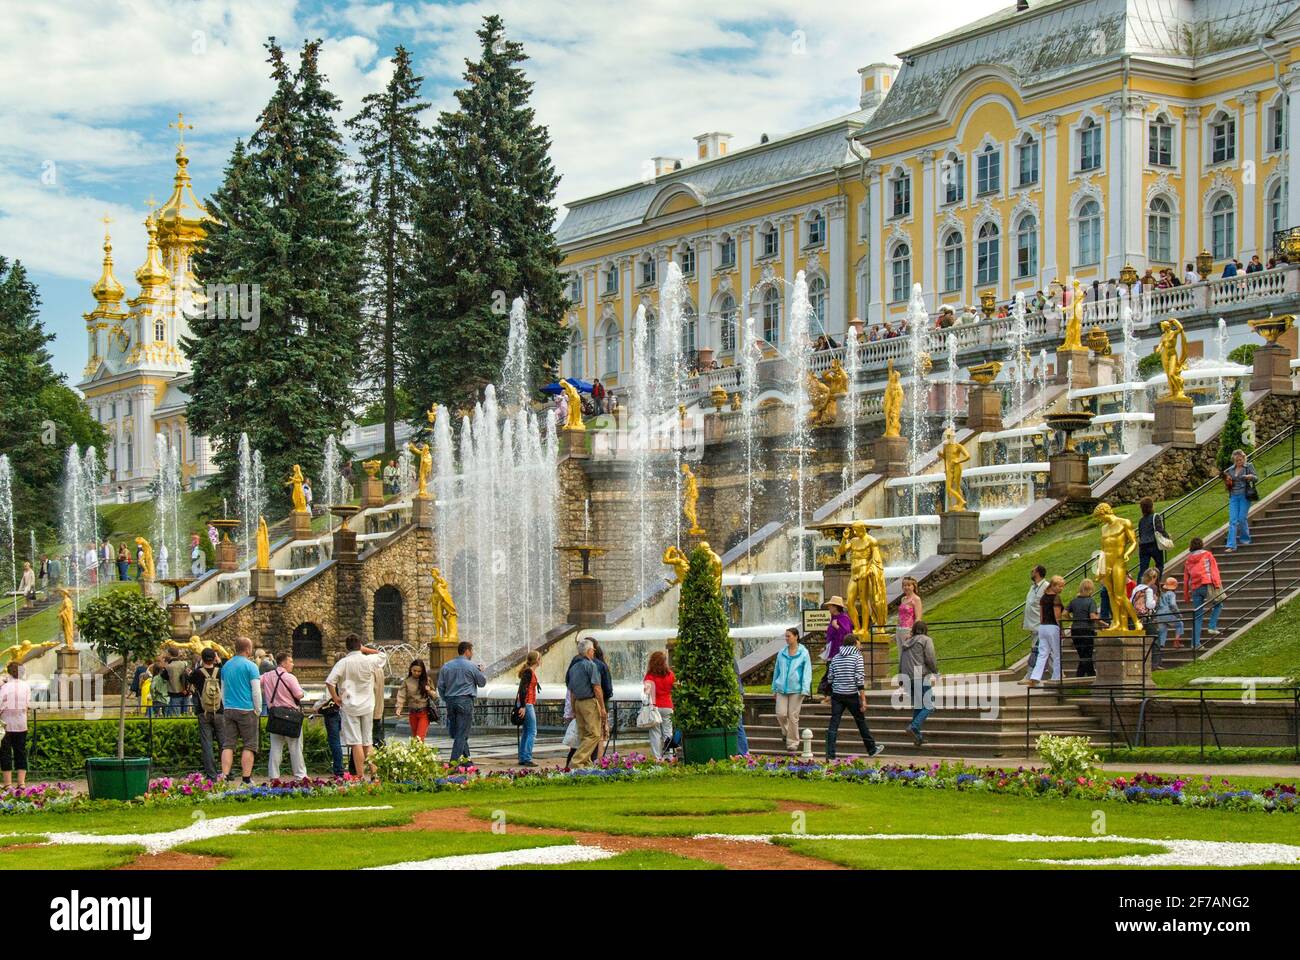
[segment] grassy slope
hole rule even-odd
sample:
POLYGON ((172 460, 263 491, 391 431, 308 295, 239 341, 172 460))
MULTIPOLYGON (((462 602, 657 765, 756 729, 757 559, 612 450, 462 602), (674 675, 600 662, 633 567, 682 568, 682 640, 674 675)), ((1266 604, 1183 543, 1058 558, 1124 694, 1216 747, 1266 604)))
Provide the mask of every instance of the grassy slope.
POLYGON ((1210 658, 1169 670, 1156 672, 1153 676, 1159 686, 1183 686, 1193 678, 1207 676, 1264 676, 1300 678, 1300 601, 1293 600, 1281 606, 1277 612, 1253 627, 1210 658))

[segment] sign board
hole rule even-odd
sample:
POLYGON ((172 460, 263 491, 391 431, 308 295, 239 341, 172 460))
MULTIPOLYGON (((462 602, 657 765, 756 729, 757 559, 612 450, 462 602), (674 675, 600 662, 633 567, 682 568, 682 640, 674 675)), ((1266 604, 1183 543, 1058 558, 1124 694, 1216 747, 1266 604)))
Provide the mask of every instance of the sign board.
POLYGON ((802 633, 817 632, 825 632, 830 623, 831 617, 830 611, 826 609, 803 609, 802 614, 802 633))

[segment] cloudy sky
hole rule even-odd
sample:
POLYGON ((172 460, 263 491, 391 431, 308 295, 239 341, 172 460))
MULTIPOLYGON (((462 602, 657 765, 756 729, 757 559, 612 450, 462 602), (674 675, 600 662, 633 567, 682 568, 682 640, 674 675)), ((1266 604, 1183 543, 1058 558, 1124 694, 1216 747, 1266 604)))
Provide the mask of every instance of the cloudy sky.
POLYGON ((339 120, 356 112, 362 97, 386 82, 392 48, 400 42, 410 48, 434 109, 448 106, 484 13, 502 14, 509 34, 525 44, 539 119, 550 128, 562 203, 639 178, 643 160, 656 154, 689 157, 694 135, 711 129, 732 132, 736 146, 848 112, 857 105, 857 68, 875 61, 893 61, 895 52, 1008 5, 1006 0, 800 0, 653 0, 631 4, 612 0, 467 0, 459 3, 238 0, 0 0, 5 32, 0 38, 0 251, 25 262, 41 287, 45 323, 56 335, 55 366, 76 382, 86 359, 83 314, 93 304, 88 287, 98 277, 104 215, 111 216, 117 276, 134 295, 133 275, 143 258, 145 200, 166 198, 174 169, 175 131, 167 127, 179 111, 196 129, 187 133, 194 185, 200 197, 213 189, 235 137, 248 135, 270 91, 263 44, 272 35, 288 48, 311 36, 324 38, 323 68, 344 105, 339 120))

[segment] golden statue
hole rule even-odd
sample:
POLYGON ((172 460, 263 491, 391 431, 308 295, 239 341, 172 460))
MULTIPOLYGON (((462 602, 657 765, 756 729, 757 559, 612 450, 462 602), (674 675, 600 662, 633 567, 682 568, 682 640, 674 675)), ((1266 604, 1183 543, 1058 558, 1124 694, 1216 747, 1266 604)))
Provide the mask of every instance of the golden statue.
POLYGON ((303 485, 305 481, 300 465, 295 464, 290 478, 284 485, 292 487, 291 498, 294 512, 307 514, 308 510, 303 489, 303 485))
POLYGON ((585 425, 583 421, 581 400, 578 390, 568 380, 562 379, 558 382, 565 393, 567 405, 567 417, 564 429, 578 431, 585 431, 585 425))
POLYGON ((950 427, 945 430, 941 455, 944 465, 946 496, 946 512, 957 512, 966 510, 966 502, 961 487, 963 465, 970 460, 970 455, 962 444, 956 441, 954 428, 950 427))
POLYGON ((1184 388, 1183 371, 1187 361, 1187 340, 1185 331, 1179 319, 1170 318, 1159 323, 1162 334, 1153 352, 1158 353, 1168 382, 1167 392, 1163 398, 1183 402, 1188 401, 1184 388))
POLYGON ((59 588, 59 593, 63 598, 58 615, 65 648, 70 651, 75 650, 76 614, 70 591, 66 588, 59 588))
POLYGON ((213 649, 223 661, 230 659, 231 655, 229 650, 217 642, 203 639, 196 635, 192 635, 189 640, 184 642, 170 641, 169 645, 180 651, 188 651, 195 657, 201 656, 203 649, 213 649))
POLYGON ((410 453, 417 457, 419 462, 418 471, 418 489, 416 495, 416 499, 429 499, 428 482, 431 476, 432 468, 432 453, 428 443, 423 443, 419 445, 415 445, 408 442, 407 448, 410 453))
POLYGON ((847 554, 850 559, 850 577, 847 600, 848 612, 856 633, 862 634, 868 623, 877 633, 886 625, 888 606, 885 581, 883 556, 878 540, 869 534, 865 523, 859 521, 846 528, 836 551, 836 559, 842 559, 847 554))
POLYGON ((271 569, 270 556, 269 531, 264 517, 259 516, 256 538, 256 566, 261 569, 271 569))
POLYGON ((667 581, 671 585, 677 585, 683 582, 689 569, 689 560, 682 550, 675 545, 669 545, 665 550, 662 557, 662 562, 673 568, 675 576, 667 581))
POLYGON ((698 482, 689 465, 683 462, 680 469, 684 477, 683 508, 683 513, 690 526, 688 534, 692 536, 702 536, 706 531, 698 525, 697 505, 699 498, 699 491, 698 482))
POLYGON ((715 592, 721 592, 722 580, 722 563, 721 559, 712 549, 710 545, 707 541, 702 541, 698 544, 700 549, 705 551, 708 556, 711 570, 714 580, 715 592))
POLYGON ((35 644, 28 640, 24 640, 0 651, 0 662, 11 659, 20 664, 39 656, 48 650, 58 645, 57 641, 51 641, 35 644))
POLYGON ((811 408, 809 414, 809 423, 814 426, 824 426, 832 424, 837 417, 838 411, 837 399, 848 393, 848 376, 837 357, 832 362, 832 366, 819 377, 810 372, 808 374, 808 389, 811 408))
POLYGON ((1141 635, 1144 631, 1136 611, 1129 597, 1127 587, 1127 564, 1138 545, 1132 522, 1115 514, 1110 504, 1102 501, 1093 512, 1093 517, 1101 522, 1101 552, 1097 567, 1097 578, 1108 593, 1112 615, 1110 628, 1099 632, 1103 635, 1141 635))
POLYGON ((901 436, 901 417, 904 395, 899 373, 894 367, 892 359, 887 362, 888 372, 888 381, 884 392, 883 405, 885 423, 884 436, 895 438, 901 436))
POLYGON ((362 466, 368 478, 373 480, 378 478, 379 471, 382 466, 382 460, 374 459, 362 462, 362 466))
POLYGON ((434 628, 434 641, 443 644, 455 646, 459 641, 457 608, 451 594, 449 584, 439 568, 433 566, 431 570, 432 580, 432 608, 434 628))
POLYGON ((154 580, 156 572, 152 548, 148 540, 141 536, 136 536, 135 542, 140 554, 140 564, 143 579, 154 580))
POLYGON ((1057 348, 1059 352, 1075 350, 1081 351, 1085 349, 1082 338, 1084 302, 1079 282, 1076 278, 1073 282, 1073 294, 1066 319, 1063 343, 1057 348))

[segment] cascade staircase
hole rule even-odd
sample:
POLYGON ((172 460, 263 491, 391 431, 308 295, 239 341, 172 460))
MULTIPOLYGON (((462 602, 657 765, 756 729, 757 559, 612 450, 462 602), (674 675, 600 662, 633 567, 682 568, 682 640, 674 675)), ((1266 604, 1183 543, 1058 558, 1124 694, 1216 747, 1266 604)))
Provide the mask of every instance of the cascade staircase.
POLYGON ((61 602, 61 600, 57 595, 47 592, 44 597, 4 615, 0 620, 0 630, 11 628, 17 623, 21 623, 31 617, 61 602))

